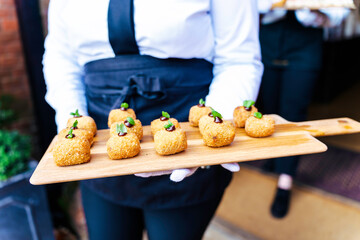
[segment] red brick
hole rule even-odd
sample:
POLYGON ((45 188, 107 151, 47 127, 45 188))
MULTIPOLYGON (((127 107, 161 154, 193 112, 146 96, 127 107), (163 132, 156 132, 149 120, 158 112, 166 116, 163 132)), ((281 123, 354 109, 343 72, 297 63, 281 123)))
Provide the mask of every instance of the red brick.
POLYGON ((17 19, 3 19, 1 24, 2 28, 2 31, 17 31, 19 30, 18 23, 17 19))

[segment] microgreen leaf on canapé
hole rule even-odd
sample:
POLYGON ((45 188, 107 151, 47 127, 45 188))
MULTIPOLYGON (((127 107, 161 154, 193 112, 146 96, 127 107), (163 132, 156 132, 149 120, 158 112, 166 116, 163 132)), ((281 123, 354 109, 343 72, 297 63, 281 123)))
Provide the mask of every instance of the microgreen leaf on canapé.
POLYGON ((254 114, 254 118, 255 116, 256 118, 261 119, 263 115, 259 112, 255 112, 254 114))
POLYGON ((127 117, 126 121, 127 119, 127 123, 128 122, 132 125, 134 126, 135 124, 135 122, 133 118, 131 117, 127 117))
POLYGON ((72 126, 74 130, 75 129, 76 129, 78 124, 78 120, 75 120, 72 126))
POLYGON ((121 124, 117 124, 116 127, 116 131, 118 134, 122 134, 127 133, 127 129, 125 125, 122 123, 121 124))
POLYGON ((163 111, 162 112, 162 116, 169 119, 170 117, 170 116, 167 112, 163 111))
POLYGON ((205 105, 205 101, 201 98, 199 101, 200 106, 201 105, 205 105))
POLYGON ((78 110, 77 108, 75 112, 71 112, 70 115, 72 115, 74 117, 80 117, 81 116, 78 111, 78 110))
POLYGON ((168 123, 164 125, 164 128, 167 129, 173 126, 173 123, 169 120, 168 119, 168 123))
POLYGON ((212 112, 211 113, 214 118, 218 117, 218 118, 222 119, 223 118, 221 114, 218 112, 212 109, 212 112))
POLYGON ((129 107, 128 103, 124 102, 121 104, 121 108, 123 108, 128 109, 129 107))
POLYGON ((66 138, 71 139, 74 137, 73 134, 73 129, 71 128, 66 136, 66 138))
POLYGON ((252 100, 246 100, 243 102, 243 106, 246 108, 249 108, 255 104, 256 103, 252 100))

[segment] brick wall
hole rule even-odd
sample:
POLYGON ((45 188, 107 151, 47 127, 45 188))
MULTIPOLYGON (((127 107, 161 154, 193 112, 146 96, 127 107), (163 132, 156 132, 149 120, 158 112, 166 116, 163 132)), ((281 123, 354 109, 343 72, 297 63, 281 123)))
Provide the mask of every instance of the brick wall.
POLYGON ((21 132, 32 135, 35 142, 36 140, 36 128, 31 97, 31 93, 26 70, 25 62, 19 28, 16 11, 14 0, 0 0, 0 95, 5 94, 12 95, 16 100, 16 109, 19 116, 18 121, 10 128, 17 129, 21 132))

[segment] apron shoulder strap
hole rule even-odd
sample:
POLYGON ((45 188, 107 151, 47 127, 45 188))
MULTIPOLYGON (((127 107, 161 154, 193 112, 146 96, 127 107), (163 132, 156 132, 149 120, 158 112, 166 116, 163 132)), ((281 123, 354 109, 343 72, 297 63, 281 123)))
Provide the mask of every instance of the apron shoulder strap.
POLYGON ((134 9, 133 4, 133 0, 110 0, 109 4, 108 15, 108 26, 109 40, 112 48, 116 56, 126 54, 138 54, 139 52, 135 37, 134 24, 133 15, 134 9))

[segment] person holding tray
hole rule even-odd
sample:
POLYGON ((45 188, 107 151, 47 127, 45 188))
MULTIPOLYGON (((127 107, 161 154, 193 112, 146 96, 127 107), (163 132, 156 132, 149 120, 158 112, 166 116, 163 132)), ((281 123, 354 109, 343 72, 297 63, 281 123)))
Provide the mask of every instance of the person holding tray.
MULTIPOLYGON (((260 38, 264 67, 264 74, 262 80, 258 103, 262 109, 264 113, 269 113, 278 114, 288 120, 296 122, 305 121, 307 109, 312 97, 314 87, 321 70, 322 62, 323 27, 331 27, 339 25, 348 14, 349 10, 342 8, 332 8, 316 10, 303 9, 294 11, 288 11, 284 9, 280 9, 270 10, 271 6, 278 0, 258 0, 259 12, 262 14, 260 30, 260 38)), ((274 160, 268 160, 263 167, 265 170, 274 171, 279 174, 278 187, 270 210, 272 215, 277 218, 282 218, 286 216, 289 208, 293 177, 295 176, 299 158, 297 155, 292 157, 278 158, 274 160)))
MULTIPOLYGON (((76 108, 83 114, 93 117, 99 129, 107 128, 108 115, 111 110, 120 107, 121 102, 127 102, 144 125, 148 125, 163 111, 169 112, 172 116, 180 121, 187 121, 190 107, 206 96, 206 104, 218 109, 225 119, 231 119, 235 107, 239 105, 246 99, 256 100, 263 68, 261 61, 258 37, 258 17, 256 1, 250 0, 230 0, 225 2, 221 0, 182 1, 178 0, 135 1, 125 0, 89 1, 51 0, 49 10, 49 33, 45 41, 44 70, 47 87, 46 101, 56 110, 56 122, 59 129, 64 128, 69 112, 76 108)), ((89 180, 81 183, 83 201, 90 239, 141 239, 145 225, 150 239, 200 239, 213 215, 231 178, 231 172, 240 170, 238 164, 226 164, 206 169, 180 169, 171 171, 89 180)))

